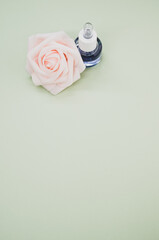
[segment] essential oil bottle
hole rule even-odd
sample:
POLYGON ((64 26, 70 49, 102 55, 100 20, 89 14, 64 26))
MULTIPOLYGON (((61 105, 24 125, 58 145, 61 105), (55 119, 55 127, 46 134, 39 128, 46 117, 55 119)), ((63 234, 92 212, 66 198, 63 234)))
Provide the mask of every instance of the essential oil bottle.
POLYGON ((100 62, 101 61, 102 43, 98 37, 97 38, 97 34, 93 28, 93 26, 91 23, 87 22, 84 26, 82 30, 80 31, 78 36, 75 40, 76 45, 80 53, 86 67, 90 67, 94 66, 100 62))

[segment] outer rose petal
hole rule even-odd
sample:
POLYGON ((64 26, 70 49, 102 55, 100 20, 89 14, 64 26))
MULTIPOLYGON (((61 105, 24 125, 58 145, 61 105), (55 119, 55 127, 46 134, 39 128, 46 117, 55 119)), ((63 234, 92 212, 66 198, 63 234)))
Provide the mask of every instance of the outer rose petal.
POLYGON ((30 74, 35 85, 41 85, 53 94, 57 95, 56 94, 60 92, 64 89, 69 86, 80 78, 80 73, 85 70, 85 66, 82 59, 80 54, 74 42, 65 32, 62 31, 60 32, 44 34, 39 34, 29 37, 27 63, 26 69, 30 74), (42 52, 47 53, 47 48, 48 51, 55 50, 60 51, 61 60, 60 61, 60 67, 55 71, 48 71, 45 66, 41 65, 40 59, 43 55, 42 52), (58 75, 58 71, 60 71, 59 73, 58 75))

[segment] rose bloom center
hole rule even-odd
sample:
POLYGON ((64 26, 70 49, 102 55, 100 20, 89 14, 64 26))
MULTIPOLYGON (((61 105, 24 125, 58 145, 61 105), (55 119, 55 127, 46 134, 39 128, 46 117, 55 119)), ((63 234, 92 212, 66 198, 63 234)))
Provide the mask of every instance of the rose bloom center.
POLYGON ((60 63, 60 56, 57 50, 52 50, 50 51, 43 56, 42 61, 43 65, 49 70, 53 71, 57 71, 59 67, 60 63))

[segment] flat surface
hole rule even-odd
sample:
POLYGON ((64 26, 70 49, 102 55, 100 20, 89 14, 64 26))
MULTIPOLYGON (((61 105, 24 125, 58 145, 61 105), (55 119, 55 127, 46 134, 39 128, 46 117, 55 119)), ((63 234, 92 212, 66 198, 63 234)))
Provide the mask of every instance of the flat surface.
POLYGON ((1 1, 0 16, 0 74, 1 79, 0 96, 0 147, 0 240, 159 240, 159 106, 159 1, 120 0, 78 1, 31 0, 23 1, 14 1, 1 1), (80 80, 56 97, 40 87, 35 87, 25 70, 28 36, 37 33, 43 33, 64 30, 74 39, 86 20, 93 23, 103 43, 103 59, 99 65, 84 72, 80 80))

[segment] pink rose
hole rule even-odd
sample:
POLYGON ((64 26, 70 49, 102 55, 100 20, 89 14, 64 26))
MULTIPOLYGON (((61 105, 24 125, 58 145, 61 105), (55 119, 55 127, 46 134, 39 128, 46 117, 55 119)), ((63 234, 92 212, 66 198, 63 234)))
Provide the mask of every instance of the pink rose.
POLYGON ((71 85, 80 78, 80 73, 84 71, 85 67, 79 52, 73 40, 64 32, 55 32, 57 33, 42 34, 38 34, 30 37, 29 39, 27 61, 27 70, 32 77, 34 84, 38 86, 41 85, 53 94, 57 94, 67 87, 71 85))

